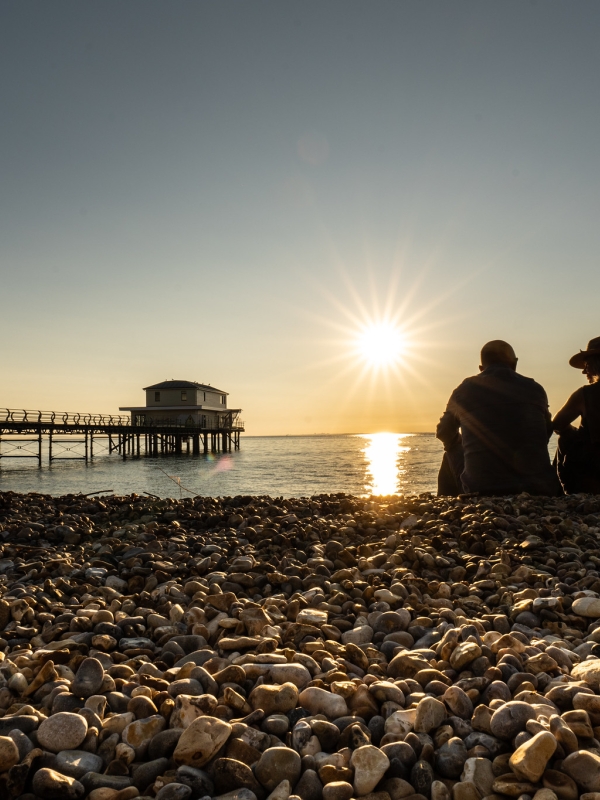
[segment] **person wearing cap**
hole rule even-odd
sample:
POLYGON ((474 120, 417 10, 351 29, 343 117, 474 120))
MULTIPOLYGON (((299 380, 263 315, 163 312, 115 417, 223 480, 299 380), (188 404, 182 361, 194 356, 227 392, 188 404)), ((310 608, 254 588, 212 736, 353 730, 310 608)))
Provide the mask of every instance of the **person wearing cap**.
POLYGON ((570 494, 582 492, 600 494, 600 336, 589 341, 587 349, 576 354, 568 361, 571 366, 582 371, 587 378, 589 385, 581 387, 574 392, 556 415, 552 422, 554 430, 559 434, 559 439, 555 462, 559 478, 566 492, 570 494), (581 420, 578 429, 571 424, 577 419, 581 420))
POLYGON ((512 346, 500 339, 486 343, 481 351, 480 374, 466 379, 451 395, 447 408, 438 425, 436 435, 444 445, 445 452, 438 478, 438 494, 458 495, 462 493, 478 493, 482 495, 510 495, 525 492, 538 495, 555 495, 563 494, 556 474, 551 464, 548 449, 552 428, 547 396, 542 386, 516 372, 517 358, 512 346))

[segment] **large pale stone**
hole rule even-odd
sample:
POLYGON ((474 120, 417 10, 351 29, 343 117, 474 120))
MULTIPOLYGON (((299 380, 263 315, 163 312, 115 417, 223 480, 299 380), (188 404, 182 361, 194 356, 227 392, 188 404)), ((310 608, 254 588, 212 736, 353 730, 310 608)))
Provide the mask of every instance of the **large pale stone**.
POLYGON ((174 751, 173 758, 177 764, 183 764, 194 767, 200 768, 207 764, 227 741, 231 732, 231 724, 215 717, 204 716, 193 721, 183 732, 174 751))
POLYGON ((571 777, 581 789, 590 792, 600 791, 600 756, 588 751, 581 750, 567 756, 562 763, 561 771, 571 777))
POLYGON ((271 667, 270 672, 270 676, 273 682, 281 685, 289 682, 295 685, 301 690, 311 681, 312 677, 308 669, 303 665, 296 663, 289 663, 287 664, 276 664, 271 667))
POLYGON ((581 615, 582 616, 590 618, 600 618, 600 598, 588 597, 580 597, 575 600, 572 605, 572 613, 581 615))
POLYGON ((385 721, 385 733, 388 733, 403 736, 413 730, 416 717, 416 708, 399 710, 392 713, 385 721))
POLYGON ((378 748, 372 745, 365 745, 353 751, 350 763, 354 770, 354 790, 357 797, 365 795, 373 791, 389 767, 390 763, 386 755, 378 748))
POLYGON ((62 750, 76 750, 86 737, 88 726, 86 719, 78 714, 67 712, 60 712, 45 719, 40 725, 37 732, 38 741, 41 747, 54 753, 58 753, 62 750))
POLYGON ((287 713, 296 707, 298 700, 298 689, 295 684, 288 682, 280 686, 266 685, 261 685, 254 688, 250 694, 249 698, 249 702, 253 709, 262 709, 267 716, 274 713, 287 713))
POLYGON ((556 750, 557 743, 553 735, 548 731, 540 731, 516 750, 512 755, 509 761, 510 767, 517 775, 534 783, 540 780, 548 762, 556 750))
POLYGON ((459 671, 472 661, 481 656, 482 651, 480 646, 475 642, 462 642, 454 649, 450 657, 450 663, 453 669, 459 671))
POLYGON ((487 758, 473 757, 466 760, 460 780, 473 783, 482 797, 492 794, 492 788, 495 778, 492 766, 492 762, 487 758))
POLYGON ((342 634, 342 643, 345 644, 352 643, 357 645, 371 643, 373 635, 373 630, 369 625, 364 625, 347 631, 342 634))
POLYGON ((305 608, 299 612, 296 618, 296 622, 314 625, 318 627, 327 623, 328 615, 326 611, 310 608, 305 608))
POLYGON ((427 696, 420 700, 417 706, 414 727, 415 732, 420 733, 428 733, 440 726, 447 716, 447 712, 444 703, 432 697, 427 696))
POLYGON ((572 680, 583 681, 596 691, 600 691, 600 659, 596 658, 583 661, 573 667, 571 675, 572 680))
POLYGON ((301 692, 298 699, 300 705, 304 708, 312 715, 323 714, 330 719, 334 719, 344 716, 348 714, 348 708, 346 702, 342 696, 333 693, 317 687, 309 687, 301 692))

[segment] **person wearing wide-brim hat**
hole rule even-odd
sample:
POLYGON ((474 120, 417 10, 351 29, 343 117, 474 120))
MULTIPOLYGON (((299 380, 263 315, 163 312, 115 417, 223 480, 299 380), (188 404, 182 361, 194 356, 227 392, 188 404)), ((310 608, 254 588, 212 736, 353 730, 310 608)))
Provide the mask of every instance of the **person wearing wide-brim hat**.
POLYGON ((553 419, 553 428, 559 435, 558 447, 555 462, 560 480, 565 491, 570 494, 583 492, 600 494, 600 336, 589 341, 587 350, 582 350, 569 360, 569 364, 575 368, 580 369, 587 378, 589 385, 581 387, 574 392, 553 419), (580 417, 581 420, 578 429, 571 424, 580 417))

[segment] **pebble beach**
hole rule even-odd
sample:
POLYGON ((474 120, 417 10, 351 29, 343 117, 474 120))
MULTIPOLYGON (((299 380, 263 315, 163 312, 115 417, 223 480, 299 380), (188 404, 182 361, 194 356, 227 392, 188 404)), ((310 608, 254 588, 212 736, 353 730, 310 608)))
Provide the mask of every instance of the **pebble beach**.
POLYGON ((338 493, 295 499, 249 496, 174 500, 143 496, 61 496, 0 492, 0 798, 27 800, 128 800, 139 797, 161 800, 483 800, 600 800, 600 498, 580 495, 566 497, 440 498, 429 495, 361 498, 338 493))

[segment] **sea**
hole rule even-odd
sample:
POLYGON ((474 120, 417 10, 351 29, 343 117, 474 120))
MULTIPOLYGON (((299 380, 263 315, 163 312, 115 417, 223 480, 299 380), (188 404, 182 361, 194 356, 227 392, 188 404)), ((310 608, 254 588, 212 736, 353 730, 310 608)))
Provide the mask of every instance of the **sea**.
MULTIPOLYGON (((77 448, 68 449, 68 442, 62 453, 63 458, 49 465, 45 455, 41 469, 34 459, 0 458, 0 491, 33 492, 54 495, 112 492, 121 495, 145 493, 161 497, 261 495, 276 497, 299 497, 342 492, 359 496, 401 494, 405 495, 436 491, 436 481, 442 454, 441 443, 430 433, 377 433, 367 434, 295 436, 242 436, 240 450, 233 453, 195 456, 186 454, 122 459, 116 454, 100 453, 86 464, 77 448)), ((8 453, 8 442, 2 441, 2 453, 8 453)), ((27 455, 29 451, 25 449, 10 453, 27 455)))
MULTIPOLYGON (((63 439, 62 458, 49 465, 46 452, 41 469, 33 458, 0 458, 0 491, 33 492, 56 496, 80 493, 150 494, 160 497, 263 495, 274 497, 300 497, 342 492, 358 496, 411 495, 437 491, 437 475, 443 454, 442 446, 433 433, 375 433, 369 434, 291 436, 242 436, 240 450, 231 453, 194 456, 189 454, 121 459, 117 454, 109 455, 95 439, 95 458, 87 463, 82 459, 81 446, 63 439)), ((0 455, 37 453, 37 441, 19 450, 10 450, 8 440, 2 440, 0 455)), ((557 440, 553 437, 549 444, 550 457, 554 455, 557 440)))

